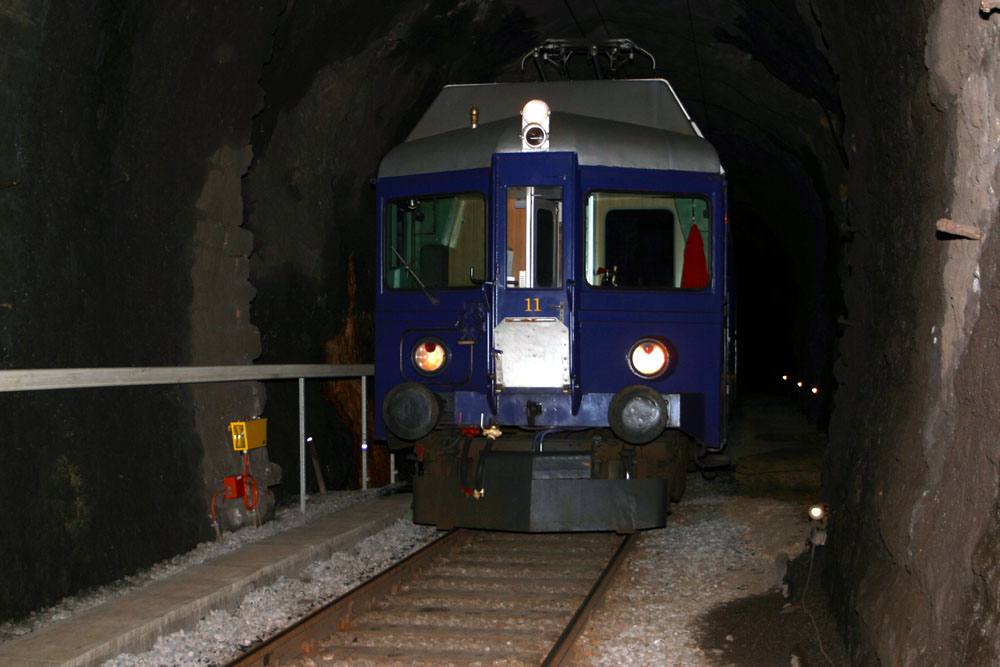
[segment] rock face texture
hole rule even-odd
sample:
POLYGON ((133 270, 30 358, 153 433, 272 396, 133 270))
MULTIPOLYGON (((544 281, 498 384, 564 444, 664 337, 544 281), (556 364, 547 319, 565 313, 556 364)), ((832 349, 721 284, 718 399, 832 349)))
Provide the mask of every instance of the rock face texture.
POLYGON ((828 32, 841 80, 850 168, 850 217, 854 232, 847 256, 850 274, 844 285, 848 320, 835 373, 840 386, 830 430, 826 477, 836 529, 830 544, 836 558, 829 572, 831 588, 857 664, 996 664, 1000 658, 997 628, 998 566, 996 408, 997 241, 992 234, 997 217, 997 144, 1000 132, 996 91, 1000 16, 980 14, 978 2, 922 3, 903 12, 826 4, 819 16, 828 32), (935 233, 933 224, 941 216, 978 228, 981 242, 935 233))
MULTIPOLYGON (((822 482, 833 514, 825 577, 856 664, 1000 663, 1000 539, 996 445, 1000 284, 997 242, 1000 13, 983 13, 975 0, 900 4, 865 0, 708 0, 690 3, 469 0, 458 2, 319 0, 192 3, 0 0, 0 368, 20 368, 322 362, 334 347, 338 358, 369 359, 374 251, 372 179, 382 155, 405 135, 441 86, 450 83, 535 79, 519 69, 520 57, 545 37, 630 37, 656 56, 656 68, 637 60, 625 76, 665 76, 719 152, 730 179, 731 224, 737 252, 743 385, 766 387, 769 379, 789 372, 820 391, 801 396, 802 408, 830 437, 822 482), (980 240, 949 236, 934 229, 942 217, 977 229, 980 240), (351 307, 348 263, 351 256, 358 287, 351 307)), ((263 413, 270 418, 269 447, 251 462, 273 481, 297 466, 294 383, 224 385, 0 394, 0 506, 7 508, 0 545, 0 621, 177 553, 211 536, 207 505, 222 476, 240 472, 225 429, 228 420, 263 413)), ((318 382, 308 385, 307 414, 326 482, 331 489, 352 486, 353 434, 318 382)), ((288 482, 275 487, 279 499, 298 490, 288 482)))
MULTIPOLYGON (((0 2, 0 147, 0 223, 4 269, 0 274, 0 362, 5 369, 248 363, 261 352, 258 336, 247 315, 254 290, 247 281, 252 238, 243 225, 239 183, 249 163, 250 121, 263 102, 258 80, 282 5, 276 3, 0 2)), ((0 501, 6 509, 0 546, 0 619, 19 615, 73 592, 107 581, 187 549, 211 535, 207 501, 224 474, 239 473, 239 462, 226 438, 226 420, 261 411, 264 394, 252 386, 160 387, 1 394, 0 501)))

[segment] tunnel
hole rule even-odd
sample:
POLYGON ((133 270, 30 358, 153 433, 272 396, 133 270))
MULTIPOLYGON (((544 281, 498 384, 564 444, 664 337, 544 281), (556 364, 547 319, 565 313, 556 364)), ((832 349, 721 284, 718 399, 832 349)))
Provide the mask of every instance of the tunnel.
MULTIPOLYGON (((539 74, 521 58, 545 38, 630 38, 656 58, 627 63, 619 77, 668 79, 701 131, 715 146, 726 171, 736 266, 740 391, 791 391, 811 422, 829 434, 821 491, 831 522, 823 579, 853 664, 1000 664, 1000 536, 998 494, 1000 275, 992 229, 998 218, 1000 16, 984 1, 742 0, 651 2, 588 0, 337 1, 271 0, 166 3, 105 0, 90 3, 5 1, 0 4, 0 231, 0 369, 30 369, 295 363, 361 363, 371 361, 375 239, 373 178, 383 155, 406 136, 444 84, 535 81, 539 74)), ((294 409, 295 383, 273 382, 0 394, 1 620, 18 618, 63 596, 103 584, 211 538, 207 504, 223 471, 227 422, 253 414, 271 417, 270 457, 290 480, 296 465, 294 409)), ((322 464, 335 489, 352 485, 346 400, 315 383, 307 397, 311 434, 324 443, 322 464)), ((284 482, 276 500, 297 491, 284 482)))

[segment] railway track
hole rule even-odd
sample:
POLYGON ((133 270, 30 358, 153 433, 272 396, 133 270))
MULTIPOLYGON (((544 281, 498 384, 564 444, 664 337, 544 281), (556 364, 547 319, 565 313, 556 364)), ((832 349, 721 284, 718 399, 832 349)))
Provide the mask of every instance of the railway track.
POLYGON ((558 665, 570 655, 574 641, 638 537, 602 533, 572 534, 522 534, 456 530, 231 662, 231 666, 267 665, 450 664, 558 665))

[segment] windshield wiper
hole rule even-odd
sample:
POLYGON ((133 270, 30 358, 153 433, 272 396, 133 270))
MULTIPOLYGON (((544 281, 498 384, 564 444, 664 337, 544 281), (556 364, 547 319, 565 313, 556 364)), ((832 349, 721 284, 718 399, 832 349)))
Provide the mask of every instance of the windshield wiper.
POLYGON ((432 296, 417 274, 405 260, 394 246, 391 246, 392 251, 425 294, 433 306, 434 305, 438 305, 439 300, 432 296))

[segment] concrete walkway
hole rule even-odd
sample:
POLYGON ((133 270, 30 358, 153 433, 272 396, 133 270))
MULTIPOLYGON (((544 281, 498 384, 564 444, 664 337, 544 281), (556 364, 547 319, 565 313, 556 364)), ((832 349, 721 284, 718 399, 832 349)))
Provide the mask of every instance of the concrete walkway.
POLYGON ((411 494, 397 494, 367 501, 202 564, 21 638, 0 645, 0 665, 11 667, 49 665, 97 665, 124 652, 137 653, 150 650, 160 636, 193 627, 212 610, 236 607, 247 593, 257 587, 267 585, 282 576, 294 576, 313 561, 329 558, 334 552, 349 549, 360 540, 388 527, 408 511, 411 503, 411 494))

